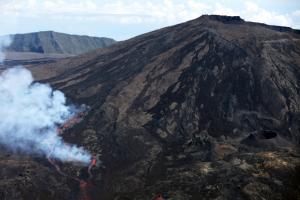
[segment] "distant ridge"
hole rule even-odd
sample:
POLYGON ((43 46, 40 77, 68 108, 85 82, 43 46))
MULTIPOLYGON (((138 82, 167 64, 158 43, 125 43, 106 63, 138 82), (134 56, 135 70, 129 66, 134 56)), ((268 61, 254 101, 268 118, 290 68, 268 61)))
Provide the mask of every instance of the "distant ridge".
MULTIPOLYGON (((4 49, 6 52, 6 57, 2 66, 0 63, 0 68, 3 67, 19 65, 34 65, 38 64, 51 63, 56 61, 60 59, 74 56, 78 55, 100 48, 106 47, 116 42, 114 39, 103 37, 96 37, 73 35, 51 31, 45 31, 41 32, 36 32, 23 34, 19 34, 9 35, 12 40, 11 45, 4 49)), ((8 36, 0 36, 0 38, 8 36)))
POLYGON ((45 31, 41 32, 37 32, 24 34, 19 34, 11 35, 13 39, 12 43, 6 50, 10 52, 29 52, 49 54, 68 54, 77 55, 99 48, 106 47, 114 43, 116 41, 110 38, 73 35, 51 31, 45 31))

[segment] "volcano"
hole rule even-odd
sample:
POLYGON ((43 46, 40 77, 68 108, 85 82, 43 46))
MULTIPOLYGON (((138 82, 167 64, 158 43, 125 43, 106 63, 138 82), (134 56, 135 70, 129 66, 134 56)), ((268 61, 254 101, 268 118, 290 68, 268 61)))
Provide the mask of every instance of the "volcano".
MULTIPOLYGON (((77 104, 85 104, 89 106, 89 110, 81 120, 64 133, 64 140, 84 146, 100 161, 90 171, 93 175, 89 181, 92 186, 86 189, 90 199, 121 200, 131 199, 140 200, 160 198, 181 200, 214 199, 300 199, 300 159, 299 155, 300 133, 300 31, 285 27, 273 26, 245 21, 239 17, 204 15, 194 20, 141 35, 125 41, 75 57, 65 59, 54 63, 29 67, 36 79, 64 92, 69 100, 77 104)), ((1 199, 79 199, 79 187, 77 183, 59 175, 46 160, 8 153, 1 155, 0 165, 1 169, 0 194, 1 199)), ((70 174, 77 174, 83 181, 90 178, 86 168, 69 164, 59 163, 62 170, 70 174)))

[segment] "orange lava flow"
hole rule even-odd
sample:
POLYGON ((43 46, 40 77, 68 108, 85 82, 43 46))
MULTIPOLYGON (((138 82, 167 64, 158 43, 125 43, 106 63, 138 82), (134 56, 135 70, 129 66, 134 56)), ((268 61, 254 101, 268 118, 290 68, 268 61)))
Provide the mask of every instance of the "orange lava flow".
POLYGON ((92 168, 97 165, 96 164, 97 161, 94 155, 93 157, 90 164, 88 168, 89 178, 90 180, 93 176, 91 172, 92 168))
POLYGON ((88 183, 86 181, 80 180, 79 183, 80 191, 79 200, 90 200, 90 197, 88 195, 88 183))
MULTIPOLYGON (((51 155, 55 148, 55 143, 51 148, 47 158, 49 162, 56 170, 59 174, 63 176, 68 177, 78 182, 79 182, 79 187, 80 191, 79 196, 79 200, 91 200, 91 199, 88 194, 88 188, 90 184, 90 180, 93 176, 91 172, 91 169, 95 166, 96 166, 97 161, 94 155, 89 166, 88 167, 88 172, 89 176, 88 181, 83 180, 78 177, 74 177, 67 174, 63 172, 62 171, 58 164, 56 163, 54 159, 51 158, 51 155)), ((61 126, 57 128, 57 133, 58 135, 62 135, 65 130, 70 128, 81 121, 85 114, 83 111, 72 118, 68 120, 61 126)))
POLYGON ((155 197, 154 200, 164 200, 162 196, 163 195, 159 195, 155 197))
POLYGON ((93 158, 91 164, 91 166, 95 166, 96 164, 96 160, 97 159, 93 158))
POLYGON ((88 181, 83 181, 85 180, 76 179, 79 181, 80 191, 79 200, 88 200, 92 199, 88 196, 88 192, 89 182, 90 180, 93 176, 91 170, 94 166, 96 166, 97 161, 95 157, 94 155, 88 168, 88 170, 89 176, 88 181))
POLYGON ((84 117, 84 112, 81 112, 75 115, 75 116, 68 120, 62 125, 61 129, 63 130, 71 128, 73 126, 78 123, 82 120, 82 117, 84 117))

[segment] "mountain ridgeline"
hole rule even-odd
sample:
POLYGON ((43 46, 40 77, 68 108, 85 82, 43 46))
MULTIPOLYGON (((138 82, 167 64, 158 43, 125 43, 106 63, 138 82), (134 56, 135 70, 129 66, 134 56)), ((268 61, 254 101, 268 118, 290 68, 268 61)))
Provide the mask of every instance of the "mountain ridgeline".
MULTIPOLYGON (((63 136, 66 140, 84 146, 102 162, 92 170, 93 176, 89 193, 91 199, 119 200, 131 199, 140 200, 151 200, 160 195, 166 200, 231 199, 300 199, 300 159, 299 155, 300 133, 300 36, 299 31, 284 27, 280 27, 244 21, 239 17, 205 15, 191 21, 144 34, 123 42, 51 64, 29 67, 37 80, 51 84, 54 88, 62 90, 74 104, 87 104, 90 109, 83 120, 63 136)), ((45 196, 49 199, 73 199, 78 193, 78 187, 65 177, 61 177, 41 159, 34 159, 24 158, 20 167, 10 167, 10 162, 0 163, 1 169, 6 169, 8 175, 1 174, 0 189, 6 199, 40 199, 45 196), (32 185, 27 185, 21 180, 31 180, 32 185), (50 182, 45 183, 44 176, 51 177, 50 182), (14 190, 14 184, 18 185, 21 190, 14 190), (21 177, 15 176, 19 173, 26 174, 21 177), (36 191, 29 194, 29 189, 36 191)), ((82 178, 86 176, 81 167, 61 163, 64 172, 79 173, 82 178)), ((13 160, 18 158, 2 156, 0 160, 13 160)))
POLYGON ((49 54, 67 54, 76 55, 88 52, 95 49, 109 46, 115 42, 113 39, 101 37, 94 37, 86 36, 72 35, 50 31, 42 31, 44 32, 39 32, 24 34, 19 34, 11 35, 12 39, 12 43, 6 48, 7 51, 12 52, 29 52, 49 54))
MULTIPOLYGON (((71 57, 77 55, 89 52, 98 48, 104 48, 109 46, 115 43, 116 41, 112 39, 103 37, 94 37, 86 36, 72 35, 50 31, 45 31, 43 32, 39 32, 24 34, 20 34, 10 35, 11 40, 11 44, 7 47, 3 49, 6 53, 6 57, 3 64, 0 65, 5 68, 9 66, 22 65, 36 65, 48 63, 52 63, 56 61, 67 57, 71 57)), ((4 36, 2 37, 5 39, 8 37, 4 36)))

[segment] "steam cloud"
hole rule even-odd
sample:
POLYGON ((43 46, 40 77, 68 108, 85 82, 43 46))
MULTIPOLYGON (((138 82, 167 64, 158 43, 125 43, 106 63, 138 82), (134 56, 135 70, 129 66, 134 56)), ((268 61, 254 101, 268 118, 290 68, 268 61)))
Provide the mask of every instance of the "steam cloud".
POLYGON ((10 44, 12 39, 10 36, 1 36, 0 39, 0 64, 2 63, 5 57, 4 50, 4 48, 10 44))
MULTIPOLYGON (((76 108, 66 105, 66 98, 62 92, 53 89, 47 84, 33 83, 33 78, 31 72, 21 67, 15 67, 7 70, 0 74, 0 144, 13 151, 20 151, 29 154, 36 154, 43 155, 63 161, 69 161, 87 164, 91 161, 91 155, 82 148, 77 146, 65 143, 62 138, 58 135, 57 130, 58 126, 76 114, 76 108)), ((4 41, 0 39, 0 50, 3 50, 2 46, 8 44, 7 40, 4 41)), ((0 63, 4 58, 3 53, 0 53, 0 63)))
POLYGON ((47 84, 33 83, 33 78, 30 72, 23 68, 13 68, 7 70, 1 74, 0 79, 0 143, 13 150, 22 151, 29 153, 36 153, 48 155, 51 151, 51 156, 62 161, 66 161, 66 160, 86 163, 90 162, 91 156, 81 148, 64 143, 62 139, 57 133, 57 126, 65 121, 74 115, 73 108, 65 105, 66 99, 63 93, 59 91, 53 91, 47 84))

